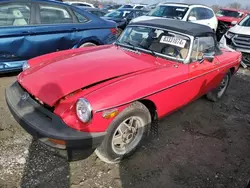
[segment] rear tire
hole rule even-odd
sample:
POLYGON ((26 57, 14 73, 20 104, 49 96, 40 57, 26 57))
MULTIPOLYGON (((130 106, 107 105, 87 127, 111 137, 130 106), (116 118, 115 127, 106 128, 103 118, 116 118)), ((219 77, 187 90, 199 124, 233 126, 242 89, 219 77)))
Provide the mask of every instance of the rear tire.
POLYGON ((79 48, 85 47, 96 46, 96 44, 89 42, 87 42, 79 46, 79 48))
POLYGON ((104 139, 102 143, 95 151, 96 155, 103 161, 107 163, 119 163, 122 159, 127 157, 133 154, 136 150, 142 143, 143 141, 148 135, 150 128, 151 122, 151 118, 150 113, 146 106, 139 102, 135 102, 128 107, 117 116, 112 122, 107 130, 107 134, 104 139))
POLYGON ((221 99, 224 95, 225 94, 230 82, 231 77, 231 73, 232 72, 228 71, 222 80, 219 86, 210 92, 206 94, 207 99, 213 102, 215 102, 221 99))

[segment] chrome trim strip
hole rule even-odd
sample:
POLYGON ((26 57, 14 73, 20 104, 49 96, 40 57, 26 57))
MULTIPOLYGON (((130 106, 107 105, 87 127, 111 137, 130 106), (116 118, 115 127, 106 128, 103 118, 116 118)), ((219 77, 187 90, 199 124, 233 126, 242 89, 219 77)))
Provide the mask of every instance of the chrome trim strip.
POLYGON ((233 64, 239 60, 236 60, 232 62, 223 66, 221 66, 217 68, 207 72, 199 75, 182 81, 177 83, 161 89, 151 93, 143 96, 139 98, 137 98, 133 100, 110 107, 101 109, 95 111, 95 113, 110 109, 119 107, 133 102, 147 97, 155 94, 160 92, 171 88, 184 83, 195 79, 210 73, 218 70, 219 69, 223 68, 227 66, 229 66, 233 64))

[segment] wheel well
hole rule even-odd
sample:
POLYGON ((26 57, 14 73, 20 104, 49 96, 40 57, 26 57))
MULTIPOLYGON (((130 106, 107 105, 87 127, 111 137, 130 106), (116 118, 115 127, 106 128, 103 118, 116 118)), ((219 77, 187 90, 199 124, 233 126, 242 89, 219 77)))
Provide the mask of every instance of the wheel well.
POLYGON ((96 45, 101 45, 96 41, 92 40, 88 40, 88 41, 83 42, 78 46, 80 46, 86 43, 92 43, 96 45))
POLYGON ((138 101, 145 105, 148 109, 150 113, 152 121, 158 121, 158 117, 157 110, 155 105, 151 100, 143 99, 144 100, 140 100, 138 101))
POLYGON ((235 71, 235 67, 231 67, 233 68, 230 68, 231 75, 233 75, 235 71))

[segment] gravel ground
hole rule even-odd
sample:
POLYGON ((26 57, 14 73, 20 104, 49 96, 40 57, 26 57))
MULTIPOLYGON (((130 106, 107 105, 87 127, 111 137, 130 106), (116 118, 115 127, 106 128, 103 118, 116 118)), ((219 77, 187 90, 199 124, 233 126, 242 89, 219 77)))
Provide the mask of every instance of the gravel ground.
POLYGON ((7 188, 19 187, 24 188, 44 187, 63 188, 71 187, 74 188, 104 187, 111 188, 128 188, 132 187, 139 188, 163 187, 176 188, 199 188, 203 187, 214 188, 244 188, 250 176, 250 97, 249 93, 250 89, 250 76, 243 74, 237 74, 232 80, 226 96, 219 103, 212 103, 202 98, 169 116, 163 119, 160 124, 158 137, 152 138, 129 159, 118 165, 111 165, 101 162, 94 154, 85 160, 69 163, 37 143, 23 130, 17 124, 7 109, 4 97, 4 89, 15 80, 15 76, 8 75, 1 78, 0 87, 0 187, 7 188))

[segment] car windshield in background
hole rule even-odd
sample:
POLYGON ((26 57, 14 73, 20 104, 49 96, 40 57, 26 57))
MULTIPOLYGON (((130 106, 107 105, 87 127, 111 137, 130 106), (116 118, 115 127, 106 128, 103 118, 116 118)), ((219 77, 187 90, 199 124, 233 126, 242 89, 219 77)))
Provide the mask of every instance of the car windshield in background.
POLYGON ((154 9, 150 12, 148 14, 149 16, 162 17, 178 19, 183 19, 183 18, 188 10, 188 8, 187 7, 173 6, 169 6, 163 5, 165 6, 159 6, 154 9))
POLYGON ((146 27, 138 27, 130 26, 132 27, 127 27, 117 41, 118 43, 116 44, 123 46, 127 46, 133 49, 140 50, 150 53, 153 55, 157 54, 159 55, 163 55, 172 59, 183 60, 187 58, 190 47, 190 38, 186 36, 177 33, 173 31, 167 31, 165 30, 146 27))
POLYGON ((143 9, 145 7, 140 5, 138 6, 133 7, 136 9, 143 9))
POLYGON ((124 5, 119 8, 133 8, 133 6, 131 5, 124 5))
POLYGON ((85 7, 92 7, 90 5, 79 3, 72 3, 71 5, 85 7))
POLYGON ((124 18, 132 11, 122 10, 118 10, 111 12, 105 15, 105 17, 121 18, 124 18))
POLYGON ((241 26, 250 27, 250 14, 244 18, 239 24, 241 26))
POLYGON ((243 13, 242 15, 240 12, 228 10, 219 10, 216 14, 216 16, 222 16, 231 17, 238 18, 242 17, 243 13))

